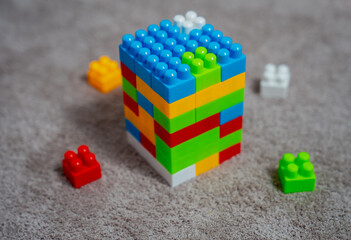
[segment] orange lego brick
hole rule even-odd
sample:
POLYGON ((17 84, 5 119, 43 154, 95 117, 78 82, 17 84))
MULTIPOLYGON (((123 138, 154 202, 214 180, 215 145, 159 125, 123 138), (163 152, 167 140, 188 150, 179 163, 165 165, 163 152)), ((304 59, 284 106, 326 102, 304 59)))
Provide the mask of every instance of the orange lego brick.
POLYGON ((219 164, 219 153, 215 153, 215 154, 200 161, 195 164, 196 176, 197 176, 212 169, 213 168, 217 167, 219 164))
POLYGON ((144 134, 144 135, 151 143, 155 144, 155 139, 154 122, 153 118, 141 107, 139 105, 138 113, 139 111, 139 116, 136 115, 128 106, 124 105, 125 118, 127 118, 140 132, 144 134))
POLYGON ((87 74, 89 84, 100 91, 104 93, 110 92, 112 90, 122 85, 122 79, 121 70, 118 65, 116 61, 112 60, 106 56, 102 56, 98 61, 94 61, 90 63, 89 70, 87 74))

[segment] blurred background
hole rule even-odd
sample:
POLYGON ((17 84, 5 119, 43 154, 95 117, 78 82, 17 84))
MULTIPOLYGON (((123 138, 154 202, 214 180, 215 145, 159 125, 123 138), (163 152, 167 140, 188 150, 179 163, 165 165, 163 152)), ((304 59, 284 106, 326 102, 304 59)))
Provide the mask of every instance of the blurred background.
POLYGON ((351 1, 302 0, 294 1, 115 1, 110 0, 84 1, 5 0, 0 3, 0 238, 24 238, 97 239, 105 238, 128 239, 201 239, 205 238, 222 239, 324 239, 328 238, 351 239, 351 181, 350 177, 351 111, 351 1), (214 170, 172 190, 126 142, 121 87, 105 95, 95 90, 87 83, 86 74, 90 62, 105 54, 118 61, 118 47, 124 34, 147 28, 151 24, 158 24, 163 19, 172 19, 177 14, 184 14, 189 10, 193 10, 244 48, 243 52, 247 57, 247 67, 244 110, 243 150, 241 155, 214 170), (276 172, 281 155, 288 152, 296 154, 302 151, 310 152, 317 177, 316 192, 284 195, 276 172), (64 152, 69 149, 75 150, 80 144, 87 144, 101 162, 103 178, 78 190, 73 188, 62 173, 61 162, 64 152), (259 94, 259 82, 265 65, 270 62, 289 65, 291 73, 289 95, 286 100, 262 99, 259 94))

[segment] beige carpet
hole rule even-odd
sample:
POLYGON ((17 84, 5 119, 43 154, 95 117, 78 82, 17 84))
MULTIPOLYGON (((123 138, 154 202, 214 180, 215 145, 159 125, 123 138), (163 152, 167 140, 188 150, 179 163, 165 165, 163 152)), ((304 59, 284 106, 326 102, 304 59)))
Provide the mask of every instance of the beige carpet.
POLYGON ((156 1, 54 1, 6 0, 0 2, 0 228, 0 239, 249 239, 351 239, 351 172, 350 168, 351 150, 351 1, 240 1, 156 1), (121 88, 104 96, 88 85, 85 76, 90 61, 104 54, 118 59, 118 48, 122 35, 185 12, 194 9, 216 27, 242 45, 247 58, 247 78, 242 155, 184 185, 171 189, 125 141, 121 88), (276 171, 279 159, 285 151, 297 154, 300 150, 310 152, 318 179, 315 192, 286 195, 282 193, 276 171), (75 150, 81 144, 88 144, 102 165, 103 178, 78 190, 73 188, 62 173, 61 162, 64 152, 69 149, 75 150), (267 62, 289 64, 292 74, 290 91, 288 100, 263 100, 258 93, 258 80, 267 62))

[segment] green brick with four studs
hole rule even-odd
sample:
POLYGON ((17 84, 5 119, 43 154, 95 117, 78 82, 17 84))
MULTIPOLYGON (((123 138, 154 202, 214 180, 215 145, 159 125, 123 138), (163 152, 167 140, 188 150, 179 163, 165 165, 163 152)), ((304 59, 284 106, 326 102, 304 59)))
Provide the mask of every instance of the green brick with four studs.
POLYGON ((283 190, 284 193, 305 192, 310 191, 314 191, 315 187, 316 180, 316 176, 314 172, 314 166, 310 161, 310 157, 308 153, 304 152, 300 152, 296 159, 293 154, 289 153, 284 154, 282 158, 279 162, 278 174, 280 179, 283 190))
POLYGON ((207 49, 203 47, 198 47, 195 52, 195 56, 192 52, 185 52, 182 57, 182 63, 187 64, 191 67, 191 72, 195 79, 195 91, 197 92, 213 85, 221 82, 221 67, 217 63, 217 59, 215 54, 211 53, 207 53, 207 49))

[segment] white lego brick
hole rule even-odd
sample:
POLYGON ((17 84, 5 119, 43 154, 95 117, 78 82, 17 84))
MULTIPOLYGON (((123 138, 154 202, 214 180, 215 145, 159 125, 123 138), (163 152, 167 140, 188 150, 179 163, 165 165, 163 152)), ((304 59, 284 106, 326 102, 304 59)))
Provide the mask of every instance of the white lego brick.
POLYGON ((266 65, 265 70, 263 74, 262 79, 260 82, 260 93, 262 97, 267 98, 286 98, 288 94, 288 91, 290 79, 290 73, 289 69, 287 65, 280 65, 277 70, 276 65, 270 63, 266 65))
POLYGON ((197 17, 197 13, 194 11, 191 10, 189 11, 185 14, 185 18, 189 21, 194 22, 194 21, 197 17))
POLYGON ((182 15, 176 15, 173 19, 175 25, 176 25, 181 29, 182 29, 184 21, 185 21, 185 17, 182 15))
MULTIPOLYGON (((190 166, 184 169, 183 169, 176 173, 172 175, 171 176, 171 186, 174 187, 184 182, 196 177, 196 175, 195 164, 194 164, 190 166)), ((153 160, 157 161, 159 163, 156 159, 153 160)), ((167 173, 169 172, 166 169, 167 173)), ((161 166, 163 167, 162 164, 161 166)))
POLYGON ((130 145, 133 146, 136 151, 153 167, 155 171, 159 174, 168 182, 171 187, 174 187, 178 185, 195 177, 196 176, 195 169, 195 165, 192 165, 174 174, 173 175, 169 173, 167 169, 165 169, 163 165, 156 159, 142 146, 140 142, 136 139, 128 132, 126 132, 127 140, 130 145))
POLYGON ((182 31, 184 33, 189 34, 194 28, 193 22, 186 20, 185 20, 183 24, 182 31))
POLYGON ((193 11, 189 11, 185 14, 185 18, 183 15, 176 15, 173 19, 174 24, 176 25, 180 28, 182 32, 188 34, 194 29, 200 29, 200 31, 205 24, 206 24, 206 20, 204 17, 198 16, 197 17, 197 13, 193 11))
POLYGON ((194 26, 196 29, 200 29, 201 31, 202 27, 206 24, 206 22, 205 18, 200 16, 201 17, 197 17, 194 21, 194 26))

